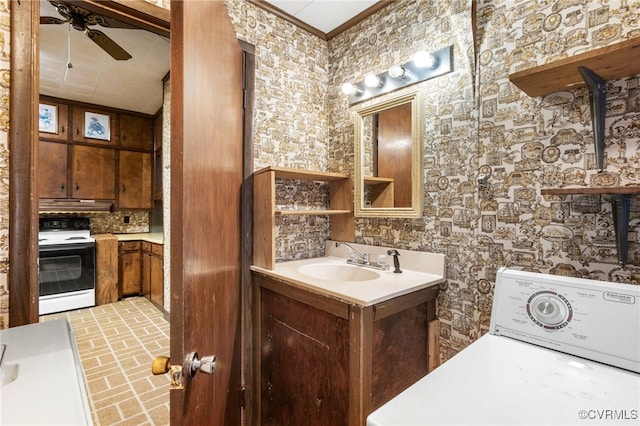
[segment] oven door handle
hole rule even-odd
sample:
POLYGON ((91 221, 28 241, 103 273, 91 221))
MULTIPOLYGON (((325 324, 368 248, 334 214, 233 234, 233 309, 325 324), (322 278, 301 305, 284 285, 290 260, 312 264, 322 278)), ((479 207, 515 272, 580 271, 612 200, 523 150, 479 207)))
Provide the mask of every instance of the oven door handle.
POLYGON ((81 243, 72 243, 49 245, 39 245, 39 252, 65 251, 76 250, 80 250, 87 249, 95 247, 95 242, 85 242, 81 243))

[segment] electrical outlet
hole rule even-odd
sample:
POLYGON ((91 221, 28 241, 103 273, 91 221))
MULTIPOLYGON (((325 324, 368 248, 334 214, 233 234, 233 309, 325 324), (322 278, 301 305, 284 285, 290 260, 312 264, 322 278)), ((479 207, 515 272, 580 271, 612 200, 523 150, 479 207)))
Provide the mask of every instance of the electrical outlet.
POLYGON ((129 224, 130 222, 130 216, 124 216, 124 222, 125 224, 129 224))

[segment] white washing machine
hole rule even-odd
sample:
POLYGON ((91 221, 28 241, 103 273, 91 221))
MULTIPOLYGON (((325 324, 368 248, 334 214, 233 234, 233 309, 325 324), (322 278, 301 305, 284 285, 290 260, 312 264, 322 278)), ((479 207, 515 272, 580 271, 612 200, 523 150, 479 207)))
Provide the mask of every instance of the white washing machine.
POLYGON ((367 420, 367 426, 490 425, 640 425, 640 286, 525 272, 502 268, 497 275, 489 332, 432 372, 371 414, 367 420))

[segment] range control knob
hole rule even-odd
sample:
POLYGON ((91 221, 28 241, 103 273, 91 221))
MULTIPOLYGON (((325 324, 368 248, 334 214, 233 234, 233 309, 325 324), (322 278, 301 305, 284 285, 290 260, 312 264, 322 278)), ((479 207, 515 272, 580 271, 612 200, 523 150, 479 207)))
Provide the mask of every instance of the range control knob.
POLYGON ((532 321, 539 326, 551 330, 556 330, 565 327, 571 321, 573 312, 572 308, 568 300, 562 295, 552 291, 541 291, 533 294, 528 300, 526 308, 529 316, 532 321))

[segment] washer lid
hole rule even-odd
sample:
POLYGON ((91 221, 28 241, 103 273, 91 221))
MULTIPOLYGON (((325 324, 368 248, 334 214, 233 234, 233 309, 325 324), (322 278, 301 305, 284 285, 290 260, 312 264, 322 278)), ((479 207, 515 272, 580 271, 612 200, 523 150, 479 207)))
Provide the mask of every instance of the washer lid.
POLYGON ((481 425, 609 425, 637 424, 640 414, 640 375, 636 373, 543 348, 516 340, 487 334, 478 340, 371 414, 367 420, 367 426, 481 425))
POLYGON ((640 286, 520 271, 501 268, 497 274, 490 328, 490 333, 515 339, 626 369, 640 373, 640 286))

